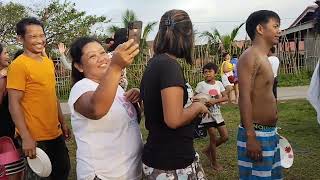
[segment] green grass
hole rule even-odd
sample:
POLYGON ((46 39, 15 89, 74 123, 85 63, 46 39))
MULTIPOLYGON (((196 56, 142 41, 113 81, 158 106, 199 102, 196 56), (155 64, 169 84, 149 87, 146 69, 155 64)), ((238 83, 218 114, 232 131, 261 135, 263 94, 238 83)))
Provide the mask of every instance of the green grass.
MULTIPOLYGON (((278 126, 281 127, 278 133, 287 138, 292 146, 294 151, 295 159, 293 166, 289 169, 284 170, 285 180, 308 180, 319 179, 320 175, 320 127, 316 120, 316 114, 314 110, 308 102, 304 100, 295 100, 293 101, 283 101, 279 102, 279 119, 278 126)), ((195 140, 195 145, 196 151, 200 153, 201 162, 205 170, 208 180, 221 180, 225 179, 229 180, 238 179, 236 144, 236 135, 239 122, 239 109, 235 106, 227 105, 222 108, 222 112, 226 122, 229 134, 229 141, 219 147, 217 152, 218 156, 218 160, 225 170, 219 173, 212 171, 208 159, 206 159, 204 155, 199 152, 206 146, 209 141, 208 137, 200 140, 195 140)), ((75 170, 75 154, 76 146, 73 139, 68 145, 70 153, 72 168, 70 179, 76 179, 75 170)), ((146 138, 147 133, 142 122, 141 128, 144 139, 146 138)))
POLYGON ((279 74, 278 77, 278 86, 281 87, 287 87, 300 86, 309 85, 312 77, 313 72, 303 71, 301 73, 297 74, 279 74))

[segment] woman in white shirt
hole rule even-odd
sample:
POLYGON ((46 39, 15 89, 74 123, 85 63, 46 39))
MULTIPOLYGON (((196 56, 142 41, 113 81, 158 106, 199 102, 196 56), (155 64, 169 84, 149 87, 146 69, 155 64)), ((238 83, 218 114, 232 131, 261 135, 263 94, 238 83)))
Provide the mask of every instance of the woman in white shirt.
MULTIPOLYGON (((65 53, 67 50, 65 45, 63 44, 65 43, 59 43, 58 46, 58 50, 60 54, 60 58, 59 58, 62 63, 62 64, 64 67, 66 69, 71 71, 72 69, 71 63, 69 63, 65 54, 65 53)), ((128 82, 126 74, 126 69, 123 69, 122 72, 121 77, 119 83, 120 86, 125 90, 126 90, 128 86, 128 82)), ((111 55, 112 57, 112 53, 108 53, 110 57, 111 55)), ((121 43, 121 44, 125 42, 125 41, 121 43)))
POLYGON ((139 53, 138 46, 131 40, 119 46, 114 52, 111 60, 99 42, 92 38, 84 37, 76 40, 71 46, 70 53, 72 60, 72 76, 74 84, 71 90, 68 103, 71 110, 71 121, 73 130, 77 145, 77 180, 140 180, 142 168, 141 159, 141 151, 143 146, 138 122, 137 121, 137 113, 132 103, 137 103, 139 100, 139 89, 132 89, 126 92, 119 86, 119 82, 122 70, 127 66, 132 63, 133 58, 139 53))

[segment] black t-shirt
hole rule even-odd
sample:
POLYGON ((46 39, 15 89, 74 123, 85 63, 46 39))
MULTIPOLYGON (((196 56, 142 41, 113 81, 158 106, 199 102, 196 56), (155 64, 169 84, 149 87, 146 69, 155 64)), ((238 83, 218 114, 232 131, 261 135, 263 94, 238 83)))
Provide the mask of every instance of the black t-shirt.
POLYGON ((171 170, 184 168, 188 166, 193 162, 195 155, 193 144, 193 139, 194 123, 175 129, 169 128, 164 121, 164 117, 163 112, 161 96, 161 90, 170 87, 181 86, 184 90, 183 104, 186 104, 188 97, 187 89, 184 84, 186 84, 181 67, 176 60, 171 58, 165 54, 161 54, 150 59, 149 63, 144 73, 140 87, 142 100, 144 101, 145 124, 146 128, 149 132, 147 142, 144 147, 142 158, 143 163, 154 168, 164 170, 171 170))

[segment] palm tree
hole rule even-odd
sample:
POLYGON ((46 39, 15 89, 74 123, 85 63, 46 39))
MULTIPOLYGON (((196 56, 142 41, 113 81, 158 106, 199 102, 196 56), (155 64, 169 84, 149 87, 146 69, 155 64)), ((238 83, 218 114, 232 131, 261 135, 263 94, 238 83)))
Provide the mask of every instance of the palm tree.
POLYGON ((241 24, 232 30, 231 34, 229 34, 221 35, 217 28, 213 30, 215 31, 212 32, 206 31, 202 33, 201 33, 200 37, 204 37, 208 39, 208 45, 212 46, 218 43, 221 45, 217 48, 220 48, 221 51, 230 51, 233 45, 233 43, 240 29, 244 24, 245 23, 241 23, 241 24))
POLYGON ((121 28, 119 27, 114 25, 110 25, 112 26, 108 27, 107 31, 109 34, 113 34, 121 28))
POLYGON ((210 31, 204 31, 206 32, 202 32, 200 35, 201 38, 206 38, 208 42, 207 43, 207 51, 209 51, 208 53, 211 55, 217 54, 219 47, 218 49, 219 45, 219 40, 217 36, 216 37, 215 33, 211 33, 210 31))
POLYGON ((201 33, 200 36, 201 37, 207 38, 208 42, 208 44, 211 44, 219 42, 218 41, 218 39, 216 35, 214 34, 216 33, 212 33, 208 31, 205 31, 201 33))
MULTIPOLYGON (((142 50, 146 50, 148 48, 147 45, 147 38, 150 33, 153 29, 157 23, 158 22, 150 22, 143 28, 142 38, 140 42, 140 46, 142 50)), ((133 10, 131 10, 127 9, 122 15, 122 27, 127 28, 129 23, 129 22, 136 21, 138 20, 137 16, 133 10)), ((107 33, 114 34, 118 29, 122 28, 121 27, 114 25, 110 26, 107 31, 109 32, 107 33)))
POLYGON ((221 49, 224 51, 230 51, 233 45, 235 39, 238 34, 238 33, 240 29, 244 24, 245 23, 241 23, 240 25, 236 27, 232 30, 231 34, 229 34, 221 35, 217 29, 214 30, 214 33, 219 40, 222 45, 221 49))
MULTIPOLYGON (((127 28, 129 23, 129 22, 136 21, 137 21, 137 17, 134 11, 132 10, 127 9, 122 15, 122 25, 121 25, 122 27, 127 28)), ((113 25, 108 28, 108 32, 111 34, 115 33, 119 28, 120 30, 120 27, 118 26, 113 25)))
POLYGON ((129 23, 130 22, 137 21, 138 19, 134 11, 132 10, 127 9, 122 16, 122 21, 124 28, 127 28, 129 23))
POLYGON ((141 49, 147 49, 147 38, 150 33, 153 29, 157 23, 158 22, 153 21, 155 22, 149 22, 144 28, 142 35, 142 37, 140 45, 141 49))

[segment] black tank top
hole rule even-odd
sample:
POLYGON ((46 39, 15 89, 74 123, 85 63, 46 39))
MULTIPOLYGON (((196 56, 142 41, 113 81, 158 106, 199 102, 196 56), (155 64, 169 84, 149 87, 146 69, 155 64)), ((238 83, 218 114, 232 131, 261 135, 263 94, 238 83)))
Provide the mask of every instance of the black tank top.
POLYGON ((12 138, 14 137, 15 131, 15 127, 13 122, 9 111, 9 106, 8 95, 6 92, 5 95, 1 104, 0 105, 0 137, 4 136, 8 136, 12 138))

